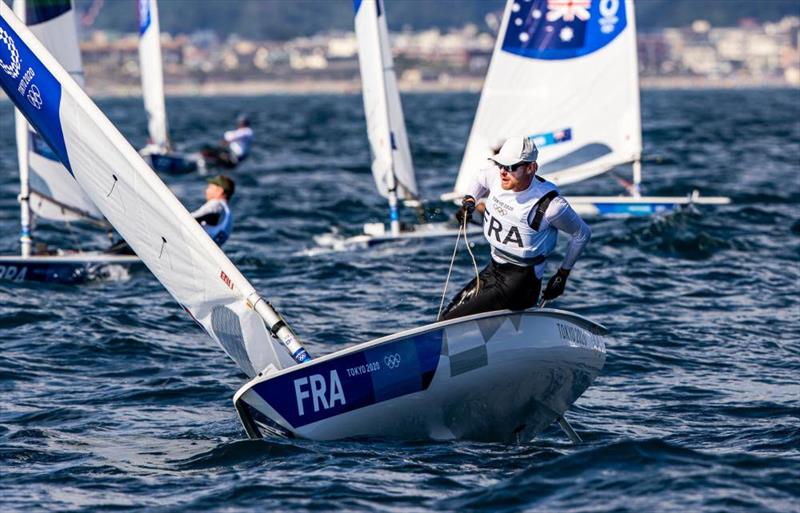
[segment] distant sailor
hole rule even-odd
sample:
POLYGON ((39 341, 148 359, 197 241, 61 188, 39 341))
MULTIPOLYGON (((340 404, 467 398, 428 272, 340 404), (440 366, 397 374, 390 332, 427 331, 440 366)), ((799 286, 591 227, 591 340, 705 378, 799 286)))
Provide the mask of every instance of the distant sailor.
POLYGON ((217 165, 228 168, 234 168, 249 155, 253 138, 253 133, 248 116, 241 114, 237 119, 237 125, 236 129, 225 132, 223 139, 219 146, 206 146, 200 151, 206 162, 212 165, 217 165))
MULTIPOLYGON (((206 203, 190 214, 197 220, 212 239, 221 247, 231 235, 233 227, 233 215, 228 204, 235 191, 235 182, 230 178, 223 175, 217 175, 209 180, 205 191, 206 203)), ((131 255, 136 254, 125 240, 119 240, 106 250, 108 254, 131 255)))
POLYGON ((460 221, 470 220, 478 199, 485 198, 484 235, 491 246, 491 262, 479 275, 479 287, 474 279, 455 296, 442 315, 442 319, 451 319, 477 313, 505 309, 520 310, 533 307, 538 301, 546 259, 555 249, 559 230, 571 235, 561 267, 551 278, 543 294, 543 300, 553 300, 562 294, 570 271, 591 237, 591 229, 560 194, 555 185, 536 175, 538 150, 532 140, 526 137, 512 137, 505 141, 497 154, 492 157, 493 165, 480 171, 471 186, 470 193, 464 197, 457 216, 460 221))
POLYGON ((235 191, 235 182, 230 178, 223 175, 217 175, 209 180, 205 191, 206 203, 191 214, 201 225, 213 240, 221 247, 230 236, 233 228, 233 215, 228 204, 235 191))

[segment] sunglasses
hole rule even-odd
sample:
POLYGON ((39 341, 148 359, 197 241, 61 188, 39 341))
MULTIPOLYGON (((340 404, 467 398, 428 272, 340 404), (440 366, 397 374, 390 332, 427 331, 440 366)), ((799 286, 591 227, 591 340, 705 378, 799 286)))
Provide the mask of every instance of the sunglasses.
POLYGON ((500 170, 509 173, 513 173, 530 163, 522 161, 518 163, 511 166, 501 165, 503 164, 496 163, 500 170))

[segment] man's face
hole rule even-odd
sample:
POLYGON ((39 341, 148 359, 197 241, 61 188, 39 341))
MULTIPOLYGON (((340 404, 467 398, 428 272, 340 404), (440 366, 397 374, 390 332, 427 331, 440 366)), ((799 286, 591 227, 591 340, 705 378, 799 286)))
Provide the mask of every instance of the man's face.
POLYGON ((207 201, 218 199, 224 199, 225 197, 224 189, 216 184, 208 183, 205 193, 207 201))
POLYGON ((522 162, 514 166, 498 166, 501 177, 501 187, 505 190, 513 190, 517 191, 524 190, 529 185, 537 164, 533 163, 522 162))

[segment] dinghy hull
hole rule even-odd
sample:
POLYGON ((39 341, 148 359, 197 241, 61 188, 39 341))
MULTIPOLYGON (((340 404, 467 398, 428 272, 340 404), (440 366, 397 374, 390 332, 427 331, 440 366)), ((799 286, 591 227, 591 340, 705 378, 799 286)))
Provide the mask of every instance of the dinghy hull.
POLYGON ((185 174, 198 171, 200 159, 192 158, 191 156, 173 153, 152 153, 145 156, 146 160, 156 172, 174 175, 185 174))
POLYGON ((0 256, 0 281, 53 283, 64 284, 77 284, 118 274, 113 267, 122 267, 126 268, 141 263, 137 256, 109 255, 101 253, 79 253, 81 254, 25 257, 17 256, 0 256))
MULTIPOLYGON (((335 233, 330 233, 314 237, 314 240, 320 248, 342 251, 367 248, 384 244, 415 240, 425 240, 443 238, 455 238, 459 232, 458 227, 447 223, 426 223, 424 224, 413 225, 413 229, 405 230, 396 235, 392 234, 390 230, 384 229, 380 231, 345 238, 335 233)), ((467 228, 469 236, 480 235, 483 231, 482 224, 470 223, 467 228)))
POLYGON ((358 437, 379 437, 414 439, 505 441, 530 439, 560 417, 589 386, 605 362, 606 329, 576 314, 557 310, 543 309, 520 312, 492 312, 438 323, 379 339, 250 381, 238 391, 233 401, 248 435, 253 438, 274 435, 324 440, 358 437))

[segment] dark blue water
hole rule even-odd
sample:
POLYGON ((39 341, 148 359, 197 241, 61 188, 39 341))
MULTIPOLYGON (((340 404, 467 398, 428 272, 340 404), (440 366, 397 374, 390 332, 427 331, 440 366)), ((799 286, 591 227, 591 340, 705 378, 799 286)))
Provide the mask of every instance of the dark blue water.
MULTIPOLYGON (((646 192, 680 196, 698 187, 704 194, 732 196, 733 206, 685 211, 665 218, 593 221, 594 238, 569 280, 567 295, 554 303, 608 325, 614 334, 603 373, 567 416, 586 441, 575 448, 555 426, 528 444, 500 444, 369 441, 345 442, 247 441, 232 409, 231 396, 246 379, 194 324, 149 274, 140 273, 123 280, 70 288, 0 284, 0 502, 1 511, 328 511, 656 511, 661 512, 800 511, 800 91, 651 92, 643 94, 646 192)), ((316 355, 427 322, 435 316, 452 249, 452 240, 389 247, 368 251, 302 256, 314 236, 336 227, 355 232, 363 222, 382 220, 386 207, 373 188, 360 98, 353 95, 233 99, 184 98, 167 101, 174 140, 190 149, 214 140, 240 109, 250 111, 258 135, 254 156, 237 171, 236 230, 224 249, 263 294, 272 299, 316 355)), ((421 190, 432 198, 451 187, 478 98, 473 95, 413 95, 403 98, 421 190)), ((2 102, 0 114, 0 253, 17 253, 16 161, 11 106, 2 102)), ((144 117, 138 100, 103 100, 100 105, 137 147, 144 143, 144 117)), ((79 227, 53 228, 41 222, 38 233, 52 244, 102 246, 106 236, 79 227)), ((169 180, 187 207, 200 205, 205 184, 197 176, 169 180)), ((614 180, 602 177, 567 189, 568 193, 618 193, 614 180)), ((459 255, 454 281, 464 283, 472 274, 467 254, 459 255)), ((486 262, 486 246, 477 246, 481 262, 486 262)))

